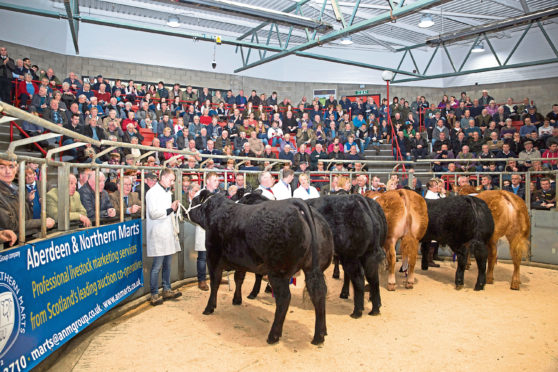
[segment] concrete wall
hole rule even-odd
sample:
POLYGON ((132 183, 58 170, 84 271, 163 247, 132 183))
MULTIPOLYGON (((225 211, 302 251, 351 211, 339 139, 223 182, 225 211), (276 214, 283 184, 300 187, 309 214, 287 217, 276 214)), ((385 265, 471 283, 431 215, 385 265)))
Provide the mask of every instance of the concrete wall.
MULTIPOLYGON (((1 45, 6 45, 10 56, 17 58, 30 57, 33 63, 44 69, 53 67, 58 77, 66 77, 71 70, 83 76, 95 76, 99 73, 106 77, 156 82, 162 80, 170 84, 176 82, 198 86, 207 86, 212 88, 231 89, 235 92, 242 88, 247 92, 252 89, 269 94, 274 90, 278 92, 279 98, 290 97, 295 104, 304 95, 311 98, 315 89, 336 89, 338 97, 342 95, 353 95, 356 90, 367 90, 371 93, 379 93, 384 98, 386 94, 386 85, 321 83, 305 82, 288 82, 235 75, 165 67, 152 65, 122 62, 75 56, 70 56, 6 42, 0 41, 1 45)), ((551 110, 552 104, 558 103, 558 78, 554 78, 460 87, 438 88, 429 86, 425 80, 422 87, 415 87, 392 85, 390 89, 390 96, 404 97, 411 100, 418 95, 425 95, 429 101, 439 103, 443 94, 458 96, 463 89, 473 98, 480 97, 482 89, 486 88, 498 102, 503 102, 510 96, 517 102, 526 97, 534 101, 543 115, 551 110)))

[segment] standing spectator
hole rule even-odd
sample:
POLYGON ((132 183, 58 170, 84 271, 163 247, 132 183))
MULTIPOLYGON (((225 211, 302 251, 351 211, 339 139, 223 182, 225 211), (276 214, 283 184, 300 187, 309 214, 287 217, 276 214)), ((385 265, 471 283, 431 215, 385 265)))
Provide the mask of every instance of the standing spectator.
POLYGON ((540 190, 537 190, 534 194, 533 201, 531 204, 533 209, 548 210, 556 206, 556 190, 551 188, 551 183, 549 178, 542 178, 540 181, 540 190))
MULTIPOLYGON (((95 218, 95 189, 96 185, 95 178, 95 172, 89 172, 87 182, 78 191, 80 195, 81 201, 87 212, 87 217, 91 219, 95 218)), ((100 218, 111 218, 116 216, 116 212, 110 200, 110 198, 106 190, 104 190, 106 177, 101 171, 99 174, 100 214, 100 218)))
POLYGON ((153 306, 162 304, 164 300, 177 298, 182 295, 181 292, 171 289, 170 280, 172 255, 180 250, 178 232, 174 230, 173 219, 179 204, 178 200, 172 201, 172 194, 171 190, 174 185, 175 179, 174 171, 167 168, 162 170, 159 178, 159 182, 146 193, 146 203, 147 257, 153 257, 153 262, 150 274, 150 289, 151 295, 150 302, 153 306), (162 299, 158 293, 158 276, 162 266, 162 276, 163 288, 162 299))
MULTIPOLYGON (((123 176, 123 189, 122 196, 123 194, 124 216, 130 216, 133 218, 140 218, 141 202, 138 193, 132 191, 133 181, 132 176, 123 176)), ((115 209, 119 214, 120 206, 120 194, 121 190, 120 186, 120 182, 117 182, 118 191, 116 191, 110 194, 110 199, 115 209)))
MULTIPOLYGON (((68 189, 70 198, 69 203, 69 217, 70 221, 80 221, 84 227, 91 227, 91 221, 87 216, 87 212, 81 202, 79 192, 77 192, 77 180, 74 174, 69 174, 68 189)), ((59 191, 57 188, 53 188, 46 194, 47 212, 47 216, 55 220, 58 218, 58 199, 59 191)))
MULTIPOLYGON (((19 199, 17 186, 13 184, 17 171, 17 162, 0 159, 0 228, 11 230, 15 232, 19 231, 19 199)), ((28 235, 39 231, 41 227, 41 220, 32 218, 33 215, 31 201, 33 200, 29 194, 26 199, 25 228, 28 235)), ((50 218, 46 218, 46 227, 50 229, 54 224, 54 220, 50 218)))
POLYGON ((33 169, 29 167, 26 167, 25 172, 25 182, 26 192, 28 196, 28 199, 31 205, 32 213, 32 219, 41 219, 41 205, 40 201, 38 185, 36 179, 36 175, 33 169))
POLYGON ((0 100, 1 100, 7 103, 11 103, 11 88, 12 84, 11 82, 12 78, 12 74, 16 69, 16 67, 13 59, 9 57, 6 47, 0 47, 0 100))
POLYGON ((525 189, 522 184, 522 176, 519 174, 512 174, 511 179, 511 185, 507 186, 506 185, 503 189, 507 191, 512 192, 524 200, 525 200, 525 189))

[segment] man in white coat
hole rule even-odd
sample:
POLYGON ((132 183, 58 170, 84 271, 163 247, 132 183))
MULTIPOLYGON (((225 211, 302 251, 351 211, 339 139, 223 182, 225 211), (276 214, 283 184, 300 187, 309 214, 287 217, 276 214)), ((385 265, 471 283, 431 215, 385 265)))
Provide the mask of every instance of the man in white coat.
POLYGON ((175 181, 175 175, 171 169, 163 169, 160 174, 159 182, 151 188, 146 194, 147 257, 153 257, 153 262, 150 275, 150 289, 151 295, 150 302, 153 306, 162 304, 164 300, 173 299, 183 295, 179 291, 171 289, 170 282, 172 255, 180 250, 179 239, 173 223, 173 219, 178 206, 179 200, 172 201, 172 194, 171 190, 175 181), (163 287, 162 298, 158 293, 158 276, 162 267, 162 277, 163 287))
MULTIPOLYGON (((440 183, 438 179, 431 179, 426 183, 427 189, 424 198, 432 200, 441 198, 440 193, 440 183)), ((432 240, 430 244, 428 252, 428 267, 440 267, 440 265, 434 262, 434 255, 438 256, 437 253, 439 246, 439 242, 432 240)))
POLYGON ((259 178, 260 186, 259 184, 258 190, 262 190, 262 196, 263 196, 270 200, 276 200, 276 197, 272 188, 274 181, 273 177, 270 172, 265 171, 267 172, 264 172, 260 173, 259 178))
POLYGON ((309 181, 309 177, 306 173, 302 173, 299 177, 300 186, 294 191, 293 196, 295 198, 299 198, 304 200, 321 197, 316 188, 312 186, 310 186, 309 181))
POLYGON ((291 169, 283 169, 280 173, 280 180, 272 188, 273 193, 277 201, 278 200, 282 200, 292 198, 292 190, 290 185, 293 180, 294 176, 294 171, 291 169))

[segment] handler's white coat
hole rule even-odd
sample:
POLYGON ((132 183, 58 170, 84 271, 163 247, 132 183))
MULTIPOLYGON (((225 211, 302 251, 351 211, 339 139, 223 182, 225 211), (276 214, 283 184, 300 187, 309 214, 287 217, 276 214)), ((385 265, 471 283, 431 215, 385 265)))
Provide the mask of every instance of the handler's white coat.
POLYGON ((181 250, 179 242, 175 235, 173 224, 174 212, 167 216, 167 209, 171 207, 172 201, 172 195, 170 191, 165 191, 158 182, 146 194, 146 226, 147 234, 146 238, 147 252, 148 257, 164 256, 173 254, 181 250))
POLYGON ((293 196, 295 198, 299 198, 305 200, 309 199, 318 198, 320 197, 320 195, 316 188, 312 186, 309 186, 309 192, 301 186, 300 186, 294 191, 293 196))

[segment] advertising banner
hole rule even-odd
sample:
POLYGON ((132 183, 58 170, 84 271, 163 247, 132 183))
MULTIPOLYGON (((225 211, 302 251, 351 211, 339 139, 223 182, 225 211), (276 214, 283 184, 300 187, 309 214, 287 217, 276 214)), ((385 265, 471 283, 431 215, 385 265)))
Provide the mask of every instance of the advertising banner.
POLYGON ((21 371, 30 369, 86 327, 143 285, 142 240, 141 220, 132 221, 94 228, 20 247, 0 253, 0 371, 21 371))

